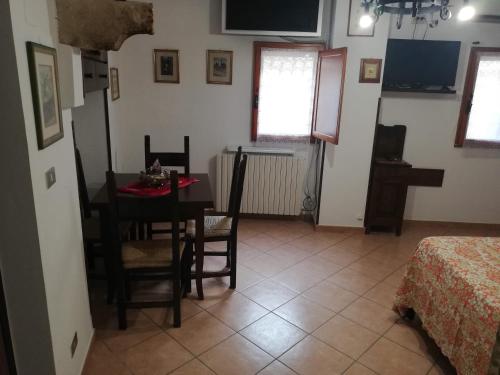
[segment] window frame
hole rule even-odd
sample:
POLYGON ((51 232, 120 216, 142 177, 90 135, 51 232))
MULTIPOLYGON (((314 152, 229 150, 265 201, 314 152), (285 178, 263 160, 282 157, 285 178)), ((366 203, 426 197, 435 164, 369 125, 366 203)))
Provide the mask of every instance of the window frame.
POLYGON ((500 59, 500 48, 494 47, 472 47, 470 52, 469 59, 464 86, 456 134, 454 146, 457 147, 472 146, 490 148, 500 148, 500 140, 496 141, 478 140, 470 140, 466 139, 467 132, 472 104, 472 100, 476 82, 480 59, 481 55, 485 53, 491 53, 498 54, 500 59))
MULTIPOLYGON (((261 60, 262 49, 266 48, 281 49, 292 49, 315 50, 319 53, 327 48, 324 43, 301 43, 279 42, 268 42, 254 41, 254 66, 252 98, 252 112, 251 135, 251 141, 255 143, 258 139, 258 101, 260 90, 261 60)), ((279 138, 285 141, 287 140, 287 136, 280 136, 279 138)), ((311 117, 311 133, 313 121, 311 117)), ((313 139, 311 135, 311 143, 313 139)))

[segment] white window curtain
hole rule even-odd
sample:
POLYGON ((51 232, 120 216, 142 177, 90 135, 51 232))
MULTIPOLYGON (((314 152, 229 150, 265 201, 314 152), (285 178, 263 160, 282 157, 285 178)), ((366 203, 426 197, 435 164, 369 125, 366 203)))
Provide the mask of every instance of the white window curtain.
POLYGON ((257 138, 258 141, 308 141, 311 133, 312 114, 316 75, 317 51, 312 51, 292 49, 274 49, 270 48, 261 50, 261 65, 259 94, 257 138))

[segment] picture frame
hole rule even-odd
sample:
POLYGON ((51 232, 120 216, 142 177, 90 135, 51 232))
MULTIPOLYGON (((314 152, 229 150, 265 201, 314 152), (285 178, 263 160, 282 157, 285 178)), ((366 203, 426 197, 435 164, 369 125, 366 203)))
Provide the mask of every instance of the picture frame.
POLYGON ((179 50, 165 49, 154 49, 153 55, 154 73, 154 81, 158 83, 180 83, 179 64, 179 50))
POLYGON ((373 37, 375 29, 375 22, 371 27, 367 28, 360 28, 359 23, 361 17, 365 11, 361 4, 361 0, 349 0, 349 8, 348 25, 347 36, 369 37, 373 37))
POLYGON ((39 150, 44 149, 64 137, 64 133, 62 115, 59 84, 59 78, 56 49, 32 42, 27 42, 27 50, 29 71, 33 103, 38 145, 39 150))
POLYGON ((215 50, 207 50, 207 84, 215 84, 232 85, 233 54, 233 51, 215 50))
POLYGON ((110 92, 112 101, 114 101, 120 98, 119 74, 118 70, 119 69, 115 67, 111 67, 110 70, 110 92))
POLYGON ((381 75, 382 59, 368 58, 362 58, 360 63, 360 67, 359 82, 362 83, 380 83, 381 79, 381 75))

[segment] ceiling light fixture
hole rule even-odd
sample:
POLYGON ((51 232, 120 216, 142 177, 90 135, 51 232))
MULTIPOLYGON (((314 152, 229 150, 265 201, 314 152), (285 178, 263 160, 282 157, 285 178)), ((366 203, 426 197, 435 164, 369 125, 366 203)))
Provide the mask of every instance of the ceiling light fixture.
MULTIPOLYGON (((361 0, 361 6, 365 8, 365 13, 361 17, 359 23, 361 27, 369 27, 373 22, 377 22, 379 17, 385 13, 393 14, 397 15, 396 25, 399 30, 402 25, 404 16, 408 15, 413 18, 430 16, 430 19, 433 19, 434 14, 438 14, 440 19, 444 21, 449 20, 452 16, 450 8, 450 0, 408 0, 404 1, 390 0, 361 0), (374 18, 369 16, 370 9, 373 9, 374 18), (371 18, 372 23, 369 23, 367 16, 371 18)), ((462 21, 470 20, 475 15, 475 10, 472 6, 468 5, 468 0, 464 0, 464 4, 457 18, 462 21)), ((437 20, 433 20, 433 25, 437 25, 437 20)))

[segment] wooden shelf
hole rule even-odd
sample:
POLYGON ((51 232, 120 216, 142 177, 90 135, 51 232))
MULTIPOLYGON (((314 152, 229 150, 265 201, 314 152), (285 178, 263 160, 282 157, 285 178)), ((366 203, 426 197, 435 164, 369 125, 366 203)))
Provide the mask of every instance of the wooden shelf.
POLYGON ((389 88, 385 87, 387 88, 382 88, 382 92, 398 92, 415 93, 419 93, 438 94, 456 94, 456 90, 444 89, 433 89, 411 88, 389 88))

